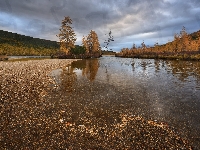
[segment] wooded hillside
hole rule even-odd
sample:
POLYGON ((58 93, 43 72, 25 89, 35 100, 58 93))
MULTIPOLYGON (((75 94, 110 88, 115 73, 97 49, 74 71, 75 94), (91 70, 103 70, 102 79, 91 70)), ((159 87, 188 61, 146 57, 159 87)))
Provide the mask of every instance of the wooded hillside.
POLYGON ((46 40, 23 35, 6 31, 0 30, 0 56, 1 54, 14 55, 48 55, 55 54, 59 48, 59 46, 58 42, 54 41, 46 40))

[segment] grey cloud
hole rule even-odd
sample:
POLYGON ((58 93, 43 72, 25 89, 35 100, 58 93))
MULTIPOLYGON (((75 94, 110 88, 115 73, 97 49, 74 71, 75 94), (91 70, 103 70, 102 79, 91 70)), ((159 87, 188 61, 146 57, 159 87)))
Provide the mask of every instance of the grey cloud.
POLYGON ((39 31, 40 34, 43 34, 45 30, 45 25, 43 21, 36 19, 34 19, 30 21, 26 27, 25 30, 29 32, 33 35, 37 35, 39 31))
POLYGON ((200 26, 200 0, 186 1, 178 0, 174 1, 164 0, 143 0, 145 1, 137 0, 91 0, 61 0, 57 1, 53 0, 22 0, 18 1, 14 0, 0 0, 0 28, 15 31, 19 33, 24 33, 30 36, 39 37, 47 37, 51 40, 59 40, 55 35, 58 34, 62 19, 66 16, 70 16, 73 21, 73 27, 78 36, 79 45, 83 35, 87 35, 91 29, 96 31, 102 44, 106 38, 105 34, 111 29, 116 40, 111 45, 116 48, 118 44, 119 46, 118 52, 122 46, 131 47, 133 42, 141 44, 142 40, 149 41, 156 39, 161 39, 164 43, 170 36, 172 40, 174 32, 179 32, 184 25, 190 32, 199 30, 200 26), (136 35, 147 35, 146 37, 136 35), (149 33, 155 33, 153 34, 147 34, 149 33))

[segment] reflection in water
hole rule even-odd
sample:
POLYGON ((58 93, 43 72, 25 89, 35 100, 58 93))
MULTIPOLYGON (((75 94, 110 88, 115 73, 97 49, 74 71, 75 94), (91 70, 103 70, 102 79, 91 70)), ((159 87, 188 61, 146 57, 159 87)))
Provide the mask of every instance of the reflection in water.
POLYGON ((154 62, 155 68, 155 72, 159 72, 160 68, 160 61, 159 60, 155 60, 154 62))
MULTIPOLYGON (((96 121, 97 123, 105 121, 106 123, 112 120, 115 121, 118 113, 141 116, 145 118, 167 122, 172 125, 182 133, 189 137, 197 137, 200 133, 200 100, 200 62, 184 61, 157 60, 149 59, 137 59, 125 58, 103 57, 99 59, 95 59, 81 60, 73 62, 71 66, 62 71, 61 76, 62 81, 60 82, 63 89, 69 91, 73 88, 75 89, 71 95, 65 95, 66 97, 64 103, 71 101, 69 106, 73 105, 74 111, 76 111, 77 117, 72 116, 72 119, 80 121, 81 116, 85 113, 92 118, 101 121, 96 121), (104 117, 109 115, 109 118, 104 117), (82 80, 85 78, 88 80, 82 80)), ((198 141, 196 141, 196 142, 198 146, 198 141)))
POLYGON ((173 74, 180 80, 184 82, 185 81, 189 78, 188 77, 192 76, 199 79, 200 77, 200 62, 193 61, 195 62, 187 61, 168 61, 168 64, 167 64, 170 68, 172 72, 172 74, 173 74))
POLYGON ((86 61, 86 68, 83 69, 83 75, 87 76, 87 78, 91 81, 93 81, 94 80, 98 70, 99 66, 99 64, 98 59, 91 59, 90 61, 90 59, 86 61))
POLYGON ((139 60, 135 59, 131 64, 132 66, 132 70, 133 72, 137 70, 136 69, 150 72, 152 73, 152 70, 156 71, 152 74, 161 73, 164 70, 171 74, 181 81, 183 82, 188 81, 189 78, 192 77, 198 82, 200 78, 200 62, 194 61, 179 61, 171 60, 173 61, 165 60, 153 60, 143 59, 139 60))
POLYGON ((61 81, 60 85, 60 89, 63 91, 71 92, 73 88, 73 86, 75 82, 76 80, 77 82, 77 76, 74 71, 74 70, 75 69, 70 66, 67 67, 62 69, 62 71, 60 75, 61 81))
POLYGON ((66 68, 59 69, 52 71, 52 77, 54 77, 55 81, 58 86, 60 91, 71 92, 72 92, 74 86, 77 80, 77 75, 75 70, 77 70, 77 69, 82 71, 82 76, 88 77, 87 78, 88 80, 93 81, 94 81, 96 75, 98 71, 99 66, 99 62, 98 59, 83 59, 85 60, 80 60, 72 62, 71 66, 67 66, 66 68))
POLYGON ((99 60, 97 59, 85 59, 83 60, 79 60, 72 63, 72 68, 75 69, 75 68, 78 69, 82 70, 82 76, 86 76, 90 81, 94 81, 95 78, 97 74, 99 66, 99 60))

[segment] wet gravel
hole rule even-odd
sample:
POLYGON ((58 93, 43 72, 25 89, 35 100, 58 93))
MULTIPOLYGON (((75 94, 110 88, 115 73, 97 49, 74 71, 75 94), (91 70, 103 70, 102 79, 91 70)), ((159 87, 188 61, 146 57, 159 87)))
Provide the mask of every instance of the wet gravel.
POLYGON ((53 69, 64 68, 74 60, 55 60, 40 60, 8 62, 0 62, 0 145, 1 149, 85 149, 192 149, 192 144, 178 133, 175 129, 164 122, 144 118, 139 115, 134 115, 130 112, 136 111, 138 106, 137 101, 129 103, 129 95, 123 95, 123 91, 110 85, 100 84, 93 83, 96 88, 90 88, 92 82, 77 82, 76 75, 65 71, 69 78, 61 78, 61 82, 59 85, 56 81, 50 74, 53 69), (106 88, 109 93, 104 93, 106 88))

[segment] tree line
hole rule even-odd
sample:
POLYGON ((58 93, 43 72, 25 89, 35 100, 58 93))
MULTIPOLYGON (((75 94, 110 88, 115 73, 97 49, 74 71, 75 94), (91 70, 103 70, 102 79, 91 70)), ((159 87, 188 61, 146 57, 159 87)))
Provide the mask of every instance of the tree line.
POLYGON ((192 59, 200 59, 200 30, 191 34, 188 34, 186 31, 186 27, 185 29, 184 25, 179 35, 178 33, 174 34, 174 40, 165 44, 161 45, 159 45, 157 41, 154 45, 155 46, 150 47, 146 45, 144 41, 142 42, 140 46, 137 47, 134 43, 132 47, 133 48, 122 48, 121 51, 115 56, 128 57, 135 57, 154 58, 169 58, 192 59))

